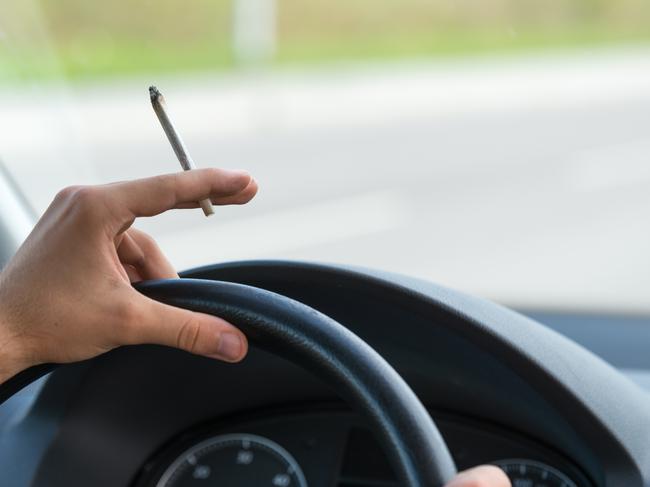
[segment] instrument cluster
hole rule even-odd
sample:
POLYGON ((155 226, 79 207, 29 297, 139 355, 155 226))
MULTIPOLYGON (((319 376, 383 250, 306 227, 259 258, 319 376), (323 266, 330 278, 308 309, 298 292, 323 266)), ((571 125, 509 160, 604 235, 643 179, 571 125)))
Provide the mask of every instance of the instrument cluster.
MULTIPOLYGON (((283 413, 244 419, 227 423, 203 425, 184 433, 164 446, 144 467, 135 486, 140 487, 194 487, 216 485, 286 487, 327 487, 398 486, 387 460, 373 435, 356 415, 343 411, 322 411, 317 413, 283 413)), ((593 483, 578 466, 552 449, 508 431, 502 431, 492 425, 483 425, 475 421, 456 417, 438 417, 433 414, 460 470, 479 464, 493 463, 503 469, 510 478, 514 487, 593 487, 593 483)))

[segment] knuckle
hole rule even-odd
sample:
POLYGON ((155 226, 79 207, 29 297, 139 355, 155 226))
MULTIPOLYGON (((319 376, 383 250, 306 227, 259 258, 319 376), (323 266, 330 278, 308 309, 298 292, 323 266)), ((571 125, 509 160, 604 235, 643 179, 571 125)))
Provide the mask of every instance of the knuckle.
POLYGON ((159 186, 168 192, 174 191, 176 187, 177 183, 177 174, 166 174, 162 175, 159 175, 152 177, 156 185, 159 186))
MULTIPOLYGON (((154 238, 143 232, 139 233, 140 240, 139 244, 143 251, 146 253, 156 250, 158 246, 154 238)), ((144 254, 143 257, 144 259, 144 254)))
POLYGON ((83 214, 93 212, 97 209, 100 198, 100 191, 97 187, 89 186, 69 186, 60 191, 55 198, 56 201, 60 202, 70 209, 83 214))
POLYGON ((69 186, 60 190, 57 194, 55 198, 55 201, 57 201, 61 202, 69 200, 80 188, 80 186, 69 186))
POLYGON ((192 353, 195 353, 197 349, 197 345, 200 333, 200 326, 198 321, 192 316, 189 316, 179 329, 176 338, 176 344, 177 348, 185 350, 192 353))
POLYGON ((94 203, 97 199, 99 194, 99 190, 95 187, 91 186, 78 186, 72 194, 70 199, 75 203, 84 206, 94 203))
POLYGON ((140 314, 136 305, 129 300, 123 300, 120 304, 116 306, 115 313, 118 322, 128 330, 131 327, 138 324, 141 318, 140 314))
POLYGON ((137 344, 139 339, 138 333, 139 317, 134 305, 127 302, 121 302, 120 304, 112 306, 111 310, 112 320, 112 335, 115 341, 115 345, 126 345, 137 344))
POLYGON ((165 195, 161 197, 163 197, 169 200, 168 204, 171 204, 177 198, 178 182, 178 174, 166 174, 164 175, 159 175, 152 178, 154 186, 156 186, 162 192, 157 194, 165 195))
POLYGON ((140 254, 136 255, 132 263, 130 264, 132 265, 138 269, 144 268, 147 263, 147 261, 146 257, 144 253, 138 253, 140 254))

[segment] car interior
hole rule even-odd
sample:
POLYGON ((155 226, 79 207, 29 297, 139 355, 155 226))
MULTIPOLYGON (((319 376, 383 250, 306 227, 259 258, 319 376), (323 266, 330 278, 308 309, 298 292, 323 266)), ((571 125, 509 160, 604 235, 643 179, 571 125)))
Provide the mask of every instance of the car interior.
MULTIPOLYGON (((84 363, 62 366, 14 395, 2 407, 2 471, 28 485, 169 486, 203 485, 214 471, 223 482, 241 485, 361 486, 409 485, 408 467, 400 464, 395 447, 418 461, 411 468, 427 471, 426 463, 435 463, 433 471, 444 470, 446 454, 459 469, 489 462, 503 467, 517 485, 582 486, 615 485, 648 485, 647 439, 650 432, 648 392, 607 361, 642 372, 644 364, 625 362, 624 352, 645 339, 647 323, 601 318, 598 332, 585 334, 584 316, 521 313, 420 280, 365 269, 284 261, 249 261, 203 267, 184 273, 182 282, 144 283, 141 291, 165 302, 229 316, 249 333, 254 347, 243 364, 229 365, 158 346, 125 347, 84 363), (316 311, 337 321, 370 346, 399 373, 394 376, 377 364, 371 369, 381 377, 369 377, 345 363, 346 351, 354 363, 364 357, 357 344, 345 335, 340 353, 321 324, 287 332, 272 327, 303 326, 316 311), (413 390, 438 428, 420 443, 420 431, 430 432, 425 425, 412 424, 406 392, 398 388, 400 375, 413 390), (378 395, 371 404, 359 400, 346 381, 352 376, 353 388, 366 388, 369 395, 378 395), (235 290, 253 303, 251 310, 218 285, 237 285, 235 290), (626 327, 625 339, 608 340, 613 327, 626 327), (396 399, 383 389, 398 386, 396 399), (333 378, 328 366, 348 379, 333 378), (256 293, 267 291, 272 304, 256 293), (273 329, 264 330, 264 315, 273 329)), ((37 369, 26 382, 44 372, 37 369)))
POLYGON ((224 318, 244 331, 251 347, 242 363, 231 364, 157 345, 123 346, 81 363, 35 365, 0 385, 0 487, 442 487, 458 472, 479 465, 500 466, 515 487, 650 487, 650 313, 648 124, 650 120, 650 8, 645 0, 533 0, 429 1, 150 0, 9 0, 0 2, 0 270, 9 261, 59 189, 74 184, 101 184, 179 171, 177 150, 191 150, 197 166, 242 167, 255 176, 261 190, 253 203, 240 207, 216 207, 209 220, 197 209, 171 212, 135 223, 154 237, 180 272, 180 279, 138 282, 134 288, 154 300, 224 318), (150 108, 152 84, 165 93, 170 119, 150 108), (176 126, 186 142, 168 143, 158 121, 176 126))

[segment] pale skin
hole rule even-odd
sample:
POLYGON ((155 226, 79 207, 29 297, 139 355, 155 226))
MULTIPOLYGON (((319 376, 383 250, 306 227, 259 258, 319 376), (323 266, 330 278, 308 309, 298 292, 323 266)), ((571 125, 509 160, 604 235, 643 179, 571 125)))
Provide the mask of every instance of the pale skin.
MULTIPOLYGON (((178 348, 188 352, 228 362, 238 362, 244 358, 248 349, 246 337, 233 325, 218 317, 176 308, 152 300, 133 290, 134 281, 179 277, 152 237, 132 227, 137 218, 154 216, 172 209, 196 208, 201 199, 210 198, 214 205, 236 205, 248 203, 257 193, 257 182, 247 172, 216 169, 202 169, 186 172, 100 186, 82 186, 66 188, 58 194, 14 257, 0 274, 0 384, 30 366, 45 363, 69 363, 91 358, 123 345, 156 344, 178 348)), ((508 477, 494 466, 481 466, 461 473, 446 487, 510 487, 508 477)))

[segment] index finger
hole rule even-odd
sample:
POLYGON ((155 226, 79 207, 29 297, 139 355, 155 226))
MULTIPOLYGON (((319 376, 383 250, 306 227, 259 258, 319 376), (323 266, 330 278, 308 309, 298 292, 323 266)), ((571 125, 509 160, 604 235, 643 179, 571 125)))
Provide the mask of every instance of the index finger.
POLYGON ((153 216, 171 209, 182 207, 205 198, 216 198, 235 195, 246 188, 251 180, 251 175, 244 171, 234 171, 212 168, 206 168, 156 176, 148 178, 112 184, 105 187, 109 197, 118 206, 117 210, 123 210, 125 219, 147 216, 153 216))

